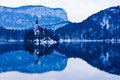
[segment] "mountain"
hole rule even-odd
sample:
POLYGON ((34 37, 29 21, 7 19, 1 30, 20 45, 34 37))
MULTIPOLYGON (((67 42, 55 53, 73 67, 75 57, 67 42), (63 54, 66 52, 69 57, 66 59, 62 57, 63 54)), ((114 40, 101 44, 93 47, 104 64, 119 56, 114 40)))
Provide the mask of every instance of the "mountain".
POLYGON ((55 33, 59 35, 60 38, 65 39, 105 39, 120 38, 120 14, 119 16, 120 12, 120 7, 118 6, 116 7, 112 7, 101 11, 97 13, 92 15, 93 16, 88 17, 87 19, 80 23, 70 23, 67 25, 56 30, 55 33))
POLYGON ((24 29, 33 28, 34 26, 34 24, 37 17, 40 23, 39 24, 44 27, 48 28, 52 28, 51 27, 53 24, 55 28, 56 25, 58 28, 58 24, 61 25, 59 24, 64 24, 68 23, 67 13, 65 12, 66 11, 60 8, 52 8, 41 6, 33 6, 29 5, 31 6, 24 6, 16 8, 12 8, 0 6, 0 17, 1 23, 0 21, 0 26, 4 26, 6 28, 16 28, 16 29, 20 28, 24 29))

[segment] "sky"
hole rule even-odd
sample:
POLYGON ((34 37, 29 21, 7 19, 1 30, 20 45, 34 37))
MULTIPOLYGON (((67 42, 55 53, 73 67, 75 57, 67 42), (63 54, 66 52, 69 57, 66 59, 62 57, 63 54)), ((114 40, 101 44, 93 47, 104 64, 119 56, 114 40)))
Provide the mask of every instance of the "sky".
POLYGON ((84 20, 91 15, 100 11, 101 10, 114 6, 116 6, 120 5, 120 0, 0 0, 0 6, 15 7, 17 7, 27 5, 41 5, 53 8, 62 8, 67 12, 68 20, 72 21, 73 22, 80 22, 84 20))

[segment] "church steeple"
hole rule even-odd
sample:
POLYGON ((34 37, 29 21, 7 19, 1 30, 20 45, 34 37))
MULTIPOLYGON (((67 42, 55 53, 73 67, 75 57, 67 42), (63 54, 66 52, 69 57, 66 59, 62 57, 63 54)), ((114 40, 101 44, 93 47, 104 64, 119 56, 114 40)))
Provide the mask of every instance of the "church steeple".
POLYGON ((38 18, 36 18, 34 29, 34 35, 39 35, 40 31, 39 29, 38 18))
POLYGON ((38 24, 38 20, 37 18, 35 24, 38 24))

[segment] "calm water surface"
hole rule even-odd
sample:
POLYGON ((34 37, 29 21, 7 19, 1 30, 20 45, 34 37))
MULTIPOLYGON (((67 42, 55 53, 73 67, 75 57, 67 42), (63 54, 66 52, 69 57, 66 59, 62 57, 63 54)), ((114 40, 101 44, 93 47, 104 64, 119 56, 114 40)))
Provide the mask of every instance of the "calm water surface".
POLYGON ((1 58, 0 65, 0 80, 49 80, 47 79, 52 80, 120 80, 120 44, 116 43, 117 44, 107 43, 63 43, 51 45, 42 45, 36 46, 32 44, 24 43, 8 43, 4 44, 0 44, 0 60, 1 58))

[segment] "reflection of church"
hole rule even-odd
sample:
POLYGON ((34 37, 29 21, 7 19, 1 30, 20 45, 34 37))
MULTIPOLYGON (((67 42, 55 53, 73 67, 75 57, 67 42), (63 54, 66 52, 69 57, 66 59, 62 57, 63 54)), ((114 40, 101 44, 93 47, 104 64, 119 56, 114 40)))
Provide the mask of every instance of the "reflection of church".
POLYGON ((44 46, 40 45, 38 46, 34 46, 34 48, 33 52, 35 56, 36 65, 38 63, 40 55, 41 56, 47 55, 51 54, 54 48, 53 46, 44 46))
POLYGON ((25 46, 25 50, 29 52, 31 54, 35 56, 36 65, 39 61, 39 57, 41 56, 50 55, 53 51, 58 45, 57 44, 51 45, 41 45, 27 44, 26 42, 25 46))

